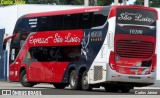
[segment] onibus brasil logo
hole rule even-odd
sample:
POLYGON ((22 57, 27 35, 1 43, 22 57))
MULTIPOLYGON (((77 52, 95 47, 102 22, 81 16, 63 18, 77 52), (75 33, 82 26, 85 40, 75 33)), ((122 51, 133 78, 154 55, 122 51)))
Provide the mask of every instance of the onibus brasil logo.
POLYGON ((20 4, 25 4, 27 2, 24 0, 0 0, 0 4, 5 5, 20 4))

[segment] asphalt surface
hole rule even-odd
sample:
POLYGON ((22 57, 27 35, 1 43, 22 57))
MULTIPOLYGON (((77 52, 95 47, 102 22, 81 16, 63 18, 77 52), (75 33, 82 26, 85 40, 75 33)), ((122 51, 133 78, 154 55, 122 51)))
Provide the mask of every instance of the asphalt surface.
POLYGON ((147 95, 148 91, 150 91, 154 93, 152 94, 148 94, 150 95, 154 95, 154 97, 156 97, 155 95, 158 95, 160 98, 160 87, 155 87, 151 86, 149 87, 135 88, 128 93, 114 92, 106 92, 103 87, 101 88, 95 88, 91 91, 74 90, 72 90, 68 87, 64 89, 55 89, 53 85, 49 84, 42 84, 44 83, 36 85, 33 87, 25 87, 21 86, 21 84, 17 82, 0 82, 0 90, 10 89, 14 90, 12 89, 23 90, 40 90, 45 91, 45 95, 72 95, 90 95, 94 96, 99 95, 115 95, 113 96, 118 95, 118 96, 121 95, 147 95), (158 94, 155 93, 158 91, 158 94), (147 93, 142 93, 145 92, 147 93))
MULTIPOLYGON (((11 95, 5 96, 7 95, 0 95, 0 98, 29 98, 27 97, 34 98, 160 98, 160 87, 151 87, 135 88, 137 90, 132 90, 128 93, 122 93, 118 92, 118 93, 109 92, 105 92, 104 88, 94 89, 91 91, 73 90, 72 90, 68 87, 64 89, 55 89, 53 85, 49 84, 42 84, 34 85, 36 86, 29 88, 31 87, 22 87, 20 83, 10 82, 0 82, 0 94, 2 94, 2 90, 11 89, 15 91, 16 90, 22 90, 26 91, 28 90, 45 91, 45 94, 41 95, 32 95, 34 96, 22 95, 24 96, 18 95, 18 96, 16 95, 12 96, 14 95, 9 96, 11 95), (152 91, 155 90, 155 92, 159 92, 158 96, 157 94, 150 95, 144 94, 134 94, 138 92, 140 92, 138 93, 152 91)), ((18 93, 13 93, 16 94, 18 93)))

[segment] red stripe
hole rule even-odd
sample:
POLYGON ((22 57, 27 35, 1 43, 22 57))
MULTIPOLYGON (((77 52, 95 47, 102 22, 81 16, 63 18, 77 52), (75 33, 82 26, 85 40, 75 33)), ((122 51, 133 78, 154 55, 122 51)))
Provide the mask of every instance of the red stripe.
POLYGON ((134 5, 127 5, 125 6, 113 6, 110 12, 109 18, 116 16, 116 9, 118 8, 122 8, 126 9, 131 8, 136 9, 147 10, 151 11, 156 12, 156 18, 158 21, 158 14, 157 10, 149 7, 140 6, 134 5))
POLYGON ((27 18, 34 17, 47 16, 60 15, 69 14, 82 13, 87 12, 91 12, 100 11, 102 8, 102 6, 98 6, 96 7, 82 8, 78 9, 64 10, 58 11, 44 12, 38 13, 34 13, 26 15, 27 18))

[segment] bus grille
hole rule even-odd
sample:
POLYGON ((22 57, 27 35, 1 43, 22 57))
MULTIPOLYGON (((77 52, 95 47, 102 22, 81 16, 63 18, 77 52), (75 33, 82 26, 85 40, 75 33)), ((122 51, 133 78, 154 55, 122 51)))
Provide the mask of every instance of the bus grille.
POLYGON ((152 42, 138 41, 134 40, 136 41, 122 40, 120 40, 116 42, 116 50, 117 54, 121 57, 134 58, 148 58, 152 56, 154 50, 154 46, 152 42))
POLYGON ((103 67, 104 66, 94 66, 94 81, 101 80, 102 80, 103 72, 102 73, 103 67))

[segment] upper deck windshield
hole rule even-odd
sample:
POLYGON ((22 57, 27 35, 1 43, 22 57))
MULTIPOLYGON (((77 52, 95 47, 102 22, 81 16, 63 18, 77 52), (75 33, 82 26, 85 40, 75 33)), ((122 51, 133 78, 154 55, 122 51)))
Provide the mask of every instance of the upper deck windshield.
POLYGON ((151 26, 156 26, 156 12, 149 10, 142 9, 138 9, 132 8, 133 9, 129 8, 130 9, 119 8, 121 9, 117 9, 116 14, 117 18, 116 16, 116 22, 119 24, 129 24, 136 25, 140 25, 144 26, 142 25, 151 26))

